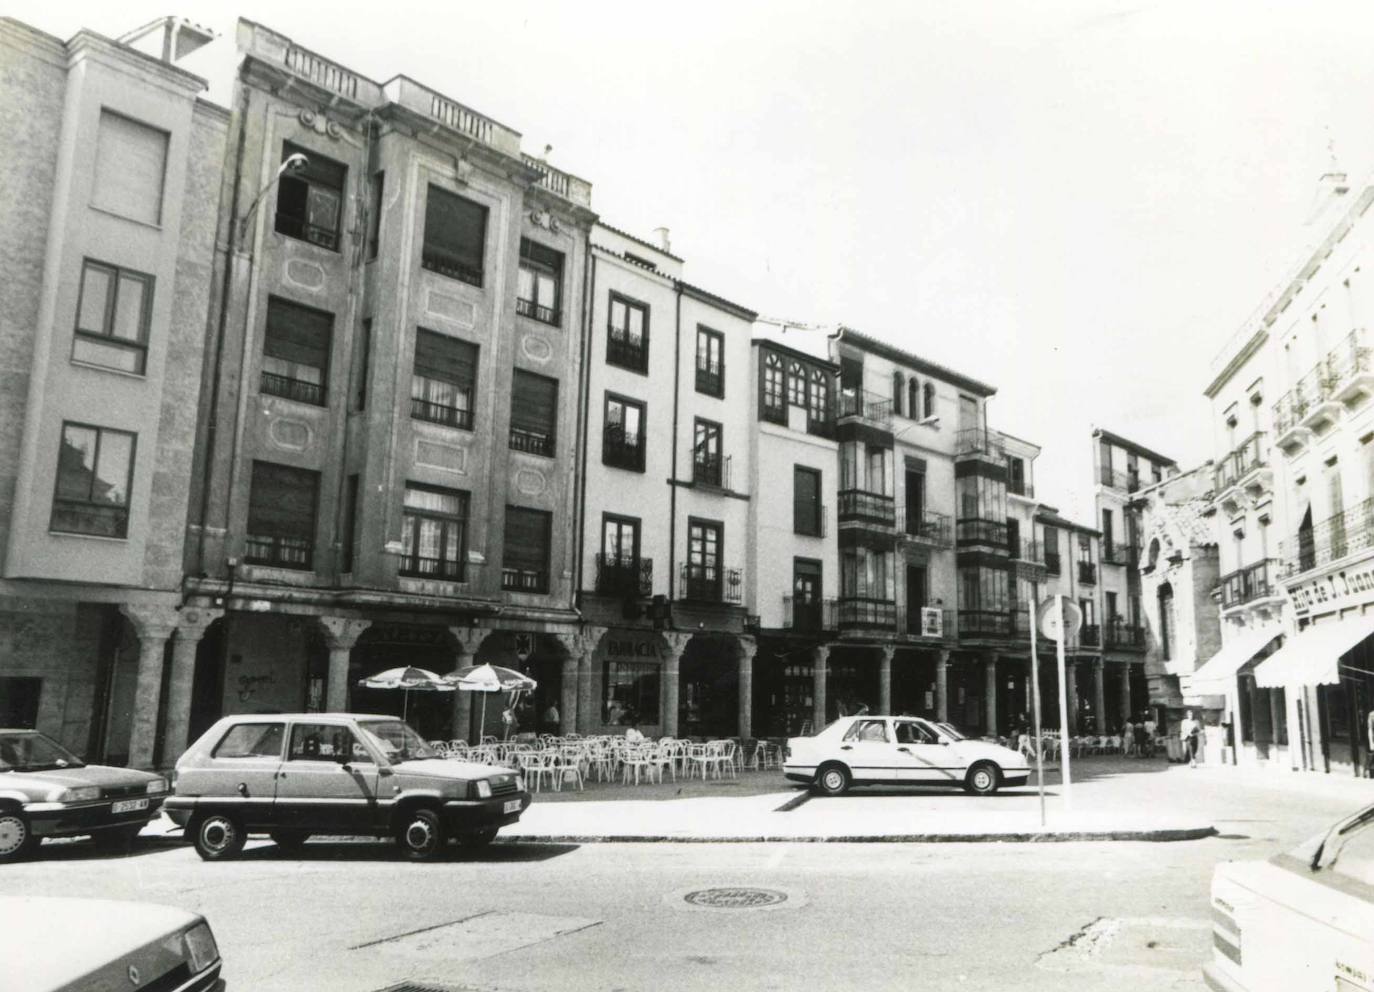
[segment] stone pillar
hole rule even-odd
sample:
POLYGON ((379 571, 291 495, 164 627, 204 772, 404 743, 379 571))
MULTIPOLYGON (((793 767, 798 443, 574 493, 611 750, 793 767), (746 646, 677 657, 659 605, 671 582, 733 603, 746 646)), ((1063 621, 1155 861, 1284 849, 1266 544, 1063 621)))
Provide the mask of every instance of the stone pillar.
MULTIPOLYGON (((485 628, 452 626, 448 628, 456 646, 454 670, 476 664, 475 657, 479 648, 491 631, 485 628)), ((453 740, 470 741, 472 702, 474 693, 456 689, 453 694, 452 707, 452 727, 451 731, 453 740)))
POLYGON ((812 730, 815 734, 826 725, 827 704, 827 665, 830 649, 830 645, 818 645, 813 651, 813 701, 812 730))
POLYGON ((661 723, 663 736, 678 737, 679 681, 680 659, 692 635, 684 632, 665 632, 663 636, 668 645, 668 654, 664 657, 661 668, 662 687, 661 692, 661 723))
POLYGON ((164 765, 172 765, 188 746, 189 722, 198 646, 210 624, 223 616, 223 610, 184 609, 179 617, 173 644, 172 664, 162 756, 164 765))
POLYGON ((173 606, 123 604, 119 609, 134 627, 140 642, 135 700, 130 740, 129 767, 148 769, 154 768, 156 739, 165 647, 176 626, 178 614, 173 606))
POLYGON ((738 735, 742 738, 752 738, 752 687, 753 661, 757 651, 757 640, 752 637, 740 637, 739 645, 737 684, 738 694, 738 735))
POLYGON ((1286 715, 1279 701, 1280 692, 1272 689, 1267 693, 1270 712, 1272 745, 1276 752, 1278 747, 1283 746, 1279 742, 1280 738, 1279 729, 1282 725, 1282 721, 1286 715))
POLYGON ((881 647, 879 679, 879 700, 877 713, 890 715, 892 711, 891 676, 892 672, 892 663, 895 652, 895 645, 888 644, 881 647))
POLYGON ((984 658, 985 705, 986 725, 987 734, 997 735, 998 731, 997 684, 997 660, 995 655, 984 658))
POLYGON ((948 668, 951 651, 942 649, 939 653, 935 664, 936 682, 936 716, 938 721, 945 722, 949 721, 948 704, 948 668))
POLYGON ((370 626, 372 621, 345 617, 324 616, 318 618, 328 650, 329 658, 325 708, 327 712, 344 712, 348 711, 349 665, 351 651, 360 635, 370 626))
POLYGON ((573 633, 555 635, 566 651, 562 665, 559 710, 560 719, 559 734, 567 734, 582 731, 587 721, 582 711, 584 706, 590 706, 590 686, 591 656, 604 630, 596 627, 588 627, 573 633), (583 686, 584 672, 586 681, 583 686))
POLYGON ((1076 660, 1072 658, 1066 658, 1065 665, 1065 692, 1067 704, 1068 728, 1069 734, 1077 734, 1079 730, 1077 691, 1076 660))
POLYGON ((1121 719, 1122 725, 1128 719, 1135 723, 1132 705, 1131 691, 1130 664, 1121 666, 1122 671, 1120 704, 1121 708, 1121 719))
POLYGON ((1100 736, 1107 733, 1105 705, 1105 667, 1103 658, 1098 657, 1093 660, 1093 677, 1094 733, 1100 736))
POLYGON ((592 657, 590 653, 579 659, 577 678, 577 708, 576 731, 585 735, 591 733, 596 722, 592 696, 592 657))

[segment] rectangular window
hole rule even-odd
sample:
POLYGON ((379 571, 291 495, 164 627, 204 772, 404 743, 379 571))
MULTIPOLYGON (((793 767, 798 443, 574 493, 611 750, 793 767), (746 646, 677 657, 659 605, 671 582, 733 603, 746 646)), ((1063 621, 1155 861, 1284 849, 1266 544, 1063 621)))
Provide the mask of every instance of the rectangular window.
POLYGON ((510 449, 550 457, 554 456, 557 413, 558 381, 554 379, 517 369, 513 373, 510 437, 510 449))
POLYGON ((366 407, 367 386, 370 370, 370 358, 372 321, 370 318, 362 321, 354 359, 353 385, 352 392, 354 399, 354 410, 361 411, 366 407))
POLYGON ((147 347, 154 281, 154 277, 87 259, 83 264, 72 356, 73 360, 142 375, 145 371, 147 347))
POLYGON ((422 263, 424 268, 478 287, 483 286, 485 236, 488 214, 488 208, 431 184, 428 188, 422 263))
POLYGON ((606 514, 603 518, 603 534, 601 551, 598 557, 597 592, 621 596, 651 595, 652 587, 648 574, 642 574, 639 554, 640 542, 640 522, 638 518, 623 517, 606 514))
POLYGON ((377 171, 371 178, 369 190, 368 227, 368 258, 373 260, 377 257, 379 249, 380 225, 384 191, 384 171, 377 171))
POLYGON ((1058 527, 1044 526, 1043 531, 1045 561, 1048 573, 1052 575, 1059 575, 1061 570, 1060 547, 1060 533, 1058 527))
POLYGON ((232 725, 214 748, 211 756, 216 759, 251 758, 281 758, 285 736, 285 724, 249 722, 232 725))
POLYGON ((304 570, 312 570, 320 473, 262 461, 253 461, 245 554, 248 563, 304 570))
POLYGON ((605 412, 603 442, 603 464, 640 472, 644 471, 646 439, 645 426, 645 409, 643 404, 608 393, 605 402, 605 412))
POLYGON ((723 398, 724 380, 723 355, 724 337, 722 333, 703 327, 697 327, 695 385, 697 392, 723 398))
POLYGON ((722 580, 721 556, 722 552, 722 526, 717 523, 689 519, 687 560, 684 564, 684 595, 685 599, 713 602, 721 602, 722 580))
POLYGON ((520 252, 516 308, 518 313, 553 326, 559 326, 561 322, 561 284, 564 261, 564 254, 523 237, 520 244, 520 252))
POLYGON ((335 724, 316 724, 298 723, 293 726, 287 756, 287 761, 314 761, 336 763, 342 758, 355 762, 372 763, 372 758, 357 740, 349 728, 335 724))
POLYGON ((24 729, 36 729, 43 678, 34 677, 0 677, 0 727, 24 729))
POLYGON ((812 536, 822 536, 821 471, 801 466, 794 466, 794 533, 812 536))
POLYGON ((760 415, 763 420, 785 425, 787 421, 787 410, 785 389, 786 383, 785 371, 781 357, 771 352, 764 352, 761 373, 760 415))
POLYGON ((823 600, 822 563, 814 559, 794 558, 791 628, 796 630, 808 632, 820 631, 823 627, 822 604, 823 600))
POLYGON ((1102 536, 1103 558, 1110 560, 1114 560, 1115 541, 1112 510, 1108 508, 1102 508, 1102 536))
POLYGON ((333 315, 271 296, 268 302, 261 383, 261 392, 315 405, 326 406, 333 315))
POLYGON ((693 454, 693 479, 694 483, 718 486, 722 485, 721 424, 697 418, 695 423, 693 454))
POLYGON ((56 482, 50 529, 58 532, 122 538, 127 536, 129 501, 136 445, 136 434, 76 423, 63 423, 57 466, 56 482))
POLYGON ((639 372, 646 372, 649 343, 649 314, 648 307, 612 293, 610 298, 608 335, 606 361, 610 364, 639 372))
POLYGON ((660 668, 658 662, 606 660, 604 670, 604 694, 605 722, 611 726, 648 725, 659 725, 660 668))
POLYGON ((461 491, 407 482, 403 502, 401 574, 452 581, 463 581, 466 550, 466 527, 469 495, 461 491))
POLYGON ((504 549, 502 565, 502 590, 547 594, 549 588, 549 569, 552 513, 513 506, 507 506, 504 533, 504 549))
POLYGON ((411 417, 470 431, 473 425, 473 395, 479 348, 475 344, 419 327, 417 331, 411 394, 411 417))
POLYGON ((808 420, 810 425, 828 424, 831 419, 831 413, 829 405, 829 380, 828 375, 823 369, 813 369, 811 373, 808 420))
POLYGON ((357 505, 359 482, 359 475, 355 473, 348 476, 344 497, 343 514, 341 524, 341 558, 340 571, 345 573, 353 572, 356 552, 357 505))
POLYGON ((807 395, 807 383, 808 379, 806 367, 797 361, 790 361, 788 368, 787 384, 788 390, 788 401, 791 405, 799 406, 804 409, 808 408, 807 395))
POLYGON ((151 225, 160 225, 168 142, 168 133, 107 110, 102 110, 99 123, 92 206, 151 225))
POLYGON ((346 167, 321 155, 286 142, 283 146, 282 162, 294 155, 303 155, 307 162, 302 168, 285 171, 279 180, 275 226, 277 232, 296 239, 303 240, 333 251, 338 251, 346 167))
POLYGON ((1007 457, 1008 478, 1007 487, 1009 492, 1018 495, 1029 495, 1025 480, 1025 461, 1018 457, 1007 457))

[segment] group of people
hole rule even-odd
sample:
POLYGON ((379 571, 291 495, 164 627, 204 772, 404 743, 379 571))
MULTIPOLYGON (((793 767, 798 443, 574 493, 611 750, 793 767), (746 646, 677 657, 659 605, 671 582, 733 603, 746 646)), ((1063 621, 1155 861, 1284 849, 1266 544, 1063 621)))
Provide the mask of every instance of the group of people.
POLYGON ((1121 732, 1125 755, 1148 758, 1153 758, 1155 751, 1155 745, 1158 727, 1153 715, 1147 712, 1133 720, 1129 717, 1122 723, 1121 732))

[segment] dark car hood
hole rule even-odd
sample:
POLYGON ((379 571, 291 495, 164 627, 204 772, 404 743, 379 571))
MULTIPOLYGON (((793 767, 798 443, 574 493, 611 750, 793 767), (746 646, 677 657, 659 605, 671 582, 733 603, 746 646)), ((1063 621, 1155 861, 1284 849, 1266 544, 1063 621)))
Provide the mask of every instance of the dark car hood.
POLYGON ((88 765, 78 768, 53 769, 35 772, 0 772, 0 792, 8 790, 30 791, 41 794, 55 788, 71 788, 94 785, 103 788, 124 788, 144 785, 159 778, 156 774, 132 769, 98 765, 88 765))

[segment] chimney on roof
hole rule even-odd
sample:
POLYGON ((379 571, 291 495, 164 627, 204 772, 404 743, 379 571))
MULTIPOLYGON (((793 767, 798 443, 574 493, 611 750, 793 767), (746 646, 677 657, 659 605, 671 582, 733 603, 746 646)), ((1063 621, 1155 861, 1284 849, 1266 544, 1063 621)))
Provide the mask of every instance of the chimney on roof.
POLYGON ((671 253, 671 246, 669 234, 669 228, 665 226, 653 229, 654 241, 659 248, 666 253, 671 253))
POLYGON ((170 64, 179 61, 214 40, 217 35, 211 30, 182 17, 168 16, 158 18, 117 38, 116 42, 129 46, 170 64))

